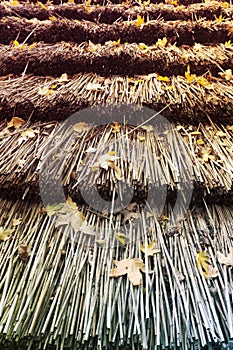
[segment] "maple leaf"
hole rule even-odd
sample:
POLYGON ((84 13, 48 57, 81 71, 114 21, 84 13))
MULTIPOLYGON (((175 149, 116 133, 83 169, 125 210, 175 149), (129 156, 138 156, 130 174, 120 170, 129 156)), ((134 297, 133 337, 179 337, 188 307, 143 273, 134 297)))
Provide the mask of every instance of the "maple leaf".
POLYGON ((219 76, 220 74, 225 80, 229 81, 233 79, 232 71, 231 69, 227 69, 227 70, 223 72, 219 72, 219 76))
POLYGON ((229 48, 233 45, 232 44, 230 39, 229 41, 225 42, 224 46, 227 48, 229 48))
POLYGON ((159 76, 161 75, 157 76, 157 78, 159 81, 170 82, 170 79, 166 76, 159 76))
POLYGON ((47 8, 42 2, 38 1, 37 3, 42 9, 47 10, 47 8))
POLYGON ((140 26, 144 24, 144 18, 139 15, 137 15, 137 20, 136 20, 132 23, 136 26, 140 26))
POLYGON ((90 128, 90 127, 87 123, 83 122, 78 122, 80 123, 77 123, 73 125, 73 129, 75 132, 80 133, 88 131, 90 128))
POLYGON ((49 20, 54 21, 56 21, 56 17, 55 16, 51 16, 50 15, 49 20))
POLYGON ((146 139, 145 136, 139 135, 137 135, 137 139, 142 142, 143 141, 147 140, 146 139))
POLYGON ((13 117, 9 123, 7 124, 7 128, 15 127, 13 128, 18 129, 26 122, 21 118, 17 117, 13 117))
POLYGON ((120 261, 116 260, 112 262, 116 265, 116 268, 111 269, 110 276, 111 277, 115 277, 115 278, 128 274, 128 278, 131 283, 135 286, 140 286, 142 283, 142 276, 141 271, 145 273, 145 264, 144 264, 142 259, 134 258, 132 259, 124 259, 120 261))
POLYGON ((49 87, 43 86, 45 87, 39 87, 38 92, 39 95, 44 96, 49 96, 54 92, 52 88, 51 90, 49 87))
POLYGON ((27 46, 23 44, 21 44, 16 40, 14 40, 13 43, 15 48, 22 49, 26 48, 27 46))
POLYGON ((30 128, 30 129, 23 131, 21 134, 22 137, 30 138, 34 138, 34 137, 38 131, 36 130, 34 130, 30 128))
POLYGON ((230 247, 230 251, 226 256, 220 252, 218 251, 217 250, 217 255, 218 259, 221 264, 224 264, 228 266, 233 266, 233 247, 230 247))
POLYGON ((165 47, 167 44, 167 38, 165 37, 162 38, 164 39, 158 39, 157 43, 156 41, 156 46, 163 47, 165 47))
POLYGON ((196 78, 196 81, 201 85, 205 87, 210 85, 209 81, 203 77, 200 77, 196 78))
POLYGON ((198 253, 196 257, 197 265, 199 272, 203 274, 206 279, 211 278, 217 277, 218 273, 218 270, 214 268, 211 264, 209 257, 206 253, 205 251, 202 251, 198 253))
POLYGON ((120 46, 120 43, 121 39, 116 40, 118 41, 113 41, 111 42, 112 46, 120 46))
POLYGON ((117 123, 119 122, 114 122, 112 125, 111 123, 112 133, 119 133, 121 128, 121 124, 117 123))
POLYGON ((140 245, 140 248, 143 253, 148 256, 152 256, 160 252, 160 251, 161 250, 156 248, 156 243, 157 242, 153 241, 147 245, 147 248, 145 242, 144 243, 140 245))
POLYGON ((57 80, 58 83, 68 82, 69 81, 67 73, 65 73, 61 75, 57 80))
POLYGON ((10 0, 9 3, 10 6, 19 6, 20 4, 18 0, 10 0))
POLYGON ((81 211, 79 211, 77 204, 68 196, 67 200, 65 204, 63 204, 62 208, 57 212, 56 217, 57 215, 55 226, 57 227, 66 225, 70 225, 74 230, 75 231, 80 231, 81 225, 85 222, 86 218, 85 217, 81 211))
POLYGON ((97 162, 95 162, 92 168, 93 171, 98 170, 96 169, 102 168, 106 170, 108 170, 109 167, 114 169, 115 167, 114 161, 119 159, 120 158, 116 156, 116 152, 115 151, 111 151, 106 154, 103 155, 98 158, 97 162))
POLYGON ((14 217, 12 224, 14 228, 15 227, 21 224, 22 220, 22 218, 15 219, 14 217))
POLYGON ((31 247, 29 245, 25 245, 21 244, 22 245, 19 245, 18 249, 18 253, 19 257, 22 261, 27 262, 29 258, 29 257, 31 254, 31 247))
POLYGON ((62 208, 64 204, 62 203, 58 204, 50 205, 48 205, 45 209, 46 212, 49 217, 53 216, 55 214, 62 208))
POLYGON ((122 245, 126 245, 128 240, 130 239, 124 234, 119 232, 120 233, 116 233, 115 236, 115 237, 122 245))
POLYGON ((4 230, 3 227, 0 227, 0 241, 4 241, 8 240, 11 236, 14 230, 15 229, 8 229, 4 230))
POLYGON ((145 53, 149 51, 149 47, 145 44, 143 43, 139 43, 139 47, 141 51, 142 49, 143 53, 145 53))
POLYGON ((188 64, 187 71, 185 72, 185 76, 188 82, 190 83, 196 80, 196 75, 194 74, 190 74, 190 67, 188 64))

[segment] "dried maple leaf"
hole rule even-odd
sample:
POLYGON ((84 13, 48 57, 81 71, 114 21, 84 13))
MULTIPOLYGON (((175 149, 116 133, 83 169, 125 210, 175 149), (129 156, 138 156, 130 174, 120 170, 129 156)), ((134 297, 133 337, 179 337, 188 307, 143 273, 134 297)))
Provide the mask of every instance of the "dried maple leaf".
POLYGON ((15 127, 13 128, 18 129, 26 122, 21 118, 17 117, 13 117, 9 123, 7 124, 7 128, 15 127))
POLYGON ((62 208, 64 204, 62 203, 58 204, 50 205, 48 205, 45 209, 46 212, 49 217, 53 216, 55 214, 62 208))
POLYGON ((228 266, 233 266, 233 247, 230 247, 230 252, 226 256, 220 252, 218 251, 217 250, 217 255, 218 259, 221 264, 224 264, 228 266))
POLYGON ((157 78, 159 81, 170 82, 170 79, 166 76, 162 76, 158 75, 157 78))
POLYGON ((142 259, 134 258, 132 259, 124 259, 120 261, 116 260, 112 262, 118 267, 111 269, 110 276, 111 277, 115 277, 115 278, 128 274, 128 278, 131 283, 136 286, 138 286, 142 284, 142 276, 141 271, 145 273, 145 264, 144 264, 142 259))
POLYGON ((123 245, 127 244, 127 241, 130 239, 124 234, 119 232, 115 234, 115 238, 123 245))
POLYGON ((112 133, 119 133, 121 128, 121 124, 117 123, 119 122, 114 122, 112 125, 111 123, 112 133))
POLYGON ((202 251, 198 253, 196 257, 197 265, 199 272, 203 274, 206 279, 211 278, 217 277, 218 275, 218 270, 214 268, 211 264, 209 257, 205 251, 202 251))
POLYGON ((139 135, 137 135, 137 139, 142 142, 143 141, 147 140, 146 139, 145 136, 139 135))
POLYGON ((19 257, 22 261, 27 262, 29 258, 29 257, 31 254, 31 250, 30 246, 21 244, 22 245, 19 245, 18 249, 18 253, 19 257))
POLYGON ((108 170, 109 167, 113 169, 115 168, 115 166, 114 162, 120 158, 116 156, 116 152, 115 151, 111 151, 99 157, 97 161, 94 164, 92 168, 93 171, 98 170, 96 169, 102 168, 106 170, 108 170))
POLYGON ((165 37, 162 38, 164 39, 158 39, 157 43, 156 41, 156 46, 163 47, 165 47, 167 44, 167 38, 165 37))
POLYGON ((71 197, 68 197, 66 202, 62 207, 56 214, 56 216, 57 216, 55 225, 56 227, 70 225, 74 230, 75 231, 80 231, 80 229, 86 218, 85 217, 81 211, 80 212, 76 203, 72 201, 71 197))
POLYGON ((8 240, 11 236, 14 230, 15 229, 8 229, 4 230, 3 227, 0 227, 0 241, 4 241, 8 240))
POLYGON ((88 131, 90 128, 90 127, 87 123, 83 122, 78 122, 80 123, 77 123, 73 125, 73 129, 75 132, 80 133, 88 131))
POLYGON ((160 251, 161 250, 156 248, 156 243, 157 242, 153 241, 147 245, 147 248, 145 242, 144 243, 140 245, 140 248, 143 253, 148 256, 152 256, 160 252, 160 251))
POLYGON ((136 20, 132 23, 136 26, 140 26, 144 24, 144 18, 139 15, 137 15, 137 20, 136 20))
POLYGON ((30 128, 30 129, 23 131, 21 134, 22 137, 30 138, 34 138, 35 134, 39 132, 36 130, 34 130, 30 128))
POLYGON ((220 74, 225 80, 229 81, 233 79, 233 77, 232 70, 230 69, 228 69, 223 72, 219 72, 219 76, 220 74))
POLYGON ((17 218, 19 219, 13 219, 12 225, 14 226, 12 227, 15 227, 21 224, 22 220, 22 218, 17 218))

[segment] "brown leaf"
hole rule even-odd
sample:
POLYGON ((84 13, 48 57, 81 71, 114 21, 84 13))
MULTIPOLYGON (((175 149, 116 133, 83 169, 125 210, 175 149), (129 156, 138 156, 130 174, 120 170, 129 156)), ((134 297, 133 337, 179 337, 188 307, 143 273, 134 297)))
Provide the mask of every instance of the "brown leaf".
POLYGON ((117 267, 112 269, 110 273, 110 277, 115 277, 115 278, 128 274, 128 278, 131 283, 136 286, 138 286, 142 284, 142 276, 141 271, 145 273, 145 264, 144 264, 142 259, 134 258, 132 259, 124 259, 120 261, 115 260, 114 263, 117 267))
POLYGON ((11 236, 14 230, 15 229, 8 229, 4 230, 1 226, 0 228, 0 241, 4 241, 8 240, 11 236))
POLYGON ((221 264, 224 264, 228 266, 233 266, 233 247, 230 247, 230 252, 226 256, 220 252, 218 251, 217 250, 217 255, 218 259, 221 264))
POLYGON ((22 245, 24 244, 20 245, 19 244, 18 250, 18 254, 21 260, 25 262, 27 262, 29 258, 29 257, 31 254, 31 250, 30 246, 26 245, 22 245))
POLYGON ((112 133, 119 133, 121 128, 121 124, 117 123, 119 122, 114 122, 112 125, 111 123, 112 133))
POLYGON ((14 127, 15 129, 19 129, 25 122, 22 118, 17 117, 13 117, 9 123, 7 124, 7 128, 14 127))

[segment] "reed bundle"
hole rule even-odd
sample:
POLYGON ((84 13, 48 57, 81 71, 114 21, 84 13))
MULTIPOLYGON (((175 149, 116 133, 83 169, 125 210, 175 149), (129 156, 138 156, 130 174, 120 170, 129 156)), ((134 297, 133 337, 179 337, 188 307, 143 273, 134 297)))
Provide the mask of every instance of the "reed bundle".
POLYGON ((149 21, 141 25, 136 25, 134 21, 125 22, 110 24, 100 23, 95 23, 87 21, 82 21, 62 19, 41 21, 35 19, 27 20, 23 18, 19 18, 5 17, 0 20, 0 28, 1 34, 0 39, 0 43, 4 44, 8 44, 17 38, 20 43, 26 42, 30 44, 41 41, 48 43, 55 43, 59 41, 66 41, 77 43, 81 43, 89 40, 95 43, 103 44, 107 41, 120 39, 122 43, 144 43, 150 45, 155 43, 161 38, 166 37, 171 44, 177 43, 178 46, 183 45, 192 45, 196 42, 203 44, 214 44, 223 43, 233 39, 232 20, 218 20, 208 21, 204 19, 189 22, 183 21, 176 21, 166 22, 160 19, 149 21))
MULTIPOLYGON (((88 239, 83 232, 73 232, 69 226, 54 228, 54 217, 49 217, 41 211, 40 203, 33 205, 26 202, 1 200, 0 222, 5 227, 11 227, 13 219, 23 218, 11 237, 0 245, 1 254, 6 258, 1 260, 1 285, 0 324, 1 343, 7 345, 9 340, 17 343, 20 348, 63 349, 75 348, 84 349, 94 348, 111 349, 159 349, 163 347, 187 349, 200 348, 207 345, 212 349, 221 347, 233 337, 233 326, 232 291, 229 287, 232 283, 231 268, 219 262, 216 252, 227 255, 233 243, 232 231, 233 209, 222 206, 207 206, 200 210, 187 213, 185 219, 176 226, 173 226, 172 210, 166 211, 170 221, 166 226, 157 223, 153 211, 148 220, 143 216, 140 222, 133 220, 125 231, 125 235, 131 240, 131 244, 120 245, 116 248, 112 248, 107 236, 111 229, 118 230, 118 224, 84 211, 90 222, 96 225, 98 240, 94 245, 88 245, 88 239), (154 271, 144 274, 142 286, 133 286, 125 275, 117 279, 110 278, 109 273, 114 260, 130 259, 131 257, 145 260, 146 271, 154 271), (216 277, 205 279, 197 267, 196 260, 198 252, 203 251, 208 248, 211 263, 217 273, 216 277), (155 241, 159 252, 152 256, 147 256, 141 251, 139 243, 144 241, 150 242, 155 241), (25 247, 27 254, 19 256, 19 247, 25 247)), ((116 240, 114 235, 112 243, 116 240)))
POLYGON ((227 43, 214 46, 208 46, 197 44, 191 47, 171 45, 158 46, 158 44, 150 46, 143 44, 128 43, 122 44, 112 41, 103 44, 83 43, 79 45, 71 45, 68 43, 47 44, 39 43, 35 45, 24 45, 21 47, 16 46, 0 45, 0 75, 2 76, 10 74, 19 75, 23 73, 45 76, 51 75, 57 78, 64 73, 71 75, 79 73, 94 73, 106 76, 115 75, 122 75, 132 77, 136 75, 144 75, 157 72, 160 76, 184 75, 189 65, 192 73, 192 74, 214 76, 216 82, 221 79, 220 73, 228 69, 233 69, 233 46, 227 42, 227 43))
POLYGON ((155 20, 158 18, 162 18, 166 21, 177 20, 187 21, 196 18, 204 18, 207 20, 214 20, 220 17, 233 19, 233 7, 230 3, 215 1, 208 1, 207 3, 193 4, 186 7, 183 5, 175 5, 163 3, 158 4, 142 5, 133 6, 127 3, 116 5, 110 4, 107 6, 85 6, 85 4, 75 4, 65 3, 62 5, 52 5, 42 6, 37 4, 23 3, 18 6, 12 6, 6 2, 5 5, 0 5, 0 18, 8 16, 14 16, 23 17, 29 19, 36 18, 39 20, 49 20, 49 18, 53 16, 58 19, 63 18, 77 20, 83 20, 111 24, 118 20, 125 21, 136 20, 138 15, 146 19, 155 20))

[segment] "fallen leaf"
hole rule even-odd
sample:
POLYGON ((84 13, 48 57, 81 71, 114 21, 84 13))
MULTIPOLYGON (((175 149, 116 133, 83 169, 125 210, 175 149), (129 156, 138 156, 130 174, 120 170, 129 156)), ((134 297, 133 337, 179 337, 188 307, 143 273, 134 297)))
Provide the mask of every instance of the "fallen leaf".
POLYGON ((227 70, 223 72, 219 72, 219 76, 220 74, 225 80, 229 81, 233 79, 232 71, 231 69, 227 69, 227 70))
POLYGON ((157 46, 161 47, 165 47, 167 44, 167 38, 165 37, 162 38, 164 39, 158 39, 158 41, 156 43, 157 46))
POLYGON ((144 264, 142 259, 134 258, 132 259, 124 259, 120 261, 116 260, 112 262, 118 267, 111 269, 110 276, 111 277, 115 277, 115 278, 128 274, 128 278, 131 283, 135 286, 140 286, 142 283, 142 276, 141 271, 145 273, 145 264, 144 264))
POLYGON ((147 248, 145 242, 144 243, 140 245, 140 248, 143 253, 148 256, 152 256, 160 252, 160 251, 161 250, 156 248, 156 243, 157 242, 153 241, 147 245, 147 248))
POLYGON ((143 43, 139 43, 139 47, 141 51, 142 49, 143 53, 145 53, 149 51, 149 47, 145 44, 143 43))
POLYGON ((10 0, 9 3, 10 6, 19 6, 20 4, 18 0, 10 0))
MULTIPOLYGON (((82 233, 84 233, 88 235, 95 236, 96 234, 96 230, 94 225, 89 225, 87 221, 85 220, 81 225, 79 229, 82 233)), ((85 218, 84 215, 83 218, 85 218)))
POLYGON ((30 129, 27 130, 22 132, 21 135, 23 137, 30 138, 34 138, 35 134, 39 132, 37 131, 36 131, 30 128, 30 129))
POLYGON ((31 44, 28 48, 29 50, 35 48, 37 45, 37 43, 35 42, 31 44))
POLYGON ((25 245, 21 244, 22 245, 19 245, 18 249, 18 253, 19 257, 22 261, 27 262, 29 258, 29 257, 31 254, 31 249, 29 245, 25 245))
POLYGON ((3 227, 0 227, 0 241, 4 241, 8 240, 11 236, 14 230, 15 229, 8 229, 4 230, 3 227))
POLYGON ((22 218, 17 218, 19 219, 13 219, 12 225, 14 226, 12 227, 15 227, 21 224, 22 220, 22 218))
POLYGON ((140 26, 144 24, 144 18, 139 15, 137 15, 137 20, 136 20, 132 23, 136 26, 140 26))
POLYGON ((150 132, 154 130, 152 125, 142 125, 144 126, 140 127, 148 132, 150 132))
POLYGON ((221 264, 224 264, 228 266, 233 266, 233 247, 230 247, 230 251, 226 256, 220 252, 218 251, 217 250, 217 255, 218 259, 221 264))
POLYGON ((185 72, 185 76, 188 82, 191 83, 196 80, 196 75, 194 74, 190 74, 190 67, 188 64, 187 71, 185 72))
MULTIPOLYGON (((78 207, 76 203, 68 196, 67 201, 62 207, 56 214, 56 216, 57 216, 55 225, 56 227, 70 225, 73 229, 75 231, 80 231, 80 229, 82 225, 85 221, 86 219, 82 212, 78 210, 78 207)), ((84 230, 84 225, 83 228, 84 230)))
POLYGON ((64 204, 62 203, 60 204, 48 205, 45 209, 48 216, 50 217, 57 213, 63 206, 64 204))
POLYGON ((209 81, 205 78, 203 77, 198 77, 196 78, 197 84, 198 82, 201 86, 205 87, 210 85, 209 81))
POLYGON ((137 135, 137 139, 142 142, 143 140, 144 142, 146 138, 144 137, 146 136, 139 135, 137 135))
POLYGON ((97 162, 95 162, 92 168, 93 171, 98 170, 96 169, 102 168, 106 170, 108 170, 109 167, 114 169, 115 167, 115 163, 114 165, 115 160, 117 160, 120 158, 115 155, 116 153, 115 151, 111 151, 106 154, 103 155, 98 158, 97 162))
POLYGON ((61 75, 57 80, 58 83, 68 82, 69 81, 68 77, 69 76, 65 73, 61 75))
POLYGON ((121 124, 117 123, 119 122, 114 122, 112 125, 111 123, 112 133, 119 133, 121 128, 121 124))
POLYGON ((118 39, 117 41, 113 41, 111 42, 112 46, 120 46, 120 41, 122 40, 118 39))
POLYGON ((75 132, 80 133, 88 131, 90 128, 90 127, 87 123, 83 122, 78 122, 80 123, 77 123, 73 125, 73 129, 75 132))
POLYGON ((26 48, 27 46, 23 44, 21 44, 16 40, 14 40, 13 43, 15 48, 22 49, 26 48))
POLYGON ((116 166, 114 168, 115 176, 118 181, 121 181, 123 179, 123 175, 121 170, 120 167, 116 166))
POLYGON ((197 139, 199 140, 196 140, 197 145, 203 145, 204 143, 205 142, 201 139, 197 139))
POLYGON ((7 124, 7 128, 14 127, 15 129, 19 129, 25 122, 22 118, 17 117, 13 117, 9 123, 7 124))
POLYGON ((224 46, 227 48, 229 48, 233 45, 232 44, 230 39, 229 41, 225 42, 224 46))
POLYGON ((47 8, 42 2, 38 1, 37 3, 42 9, 47 10, 47 8))
POLYGON ((84 152, 89 153, 95 153, 97 150, 97 148, 91 147, 90 147, 84 152))
POLYGON ((52 88, 51 90, 49 87, 43 86, 45 87, 39 87, 38 92, 39 95, 44 96, 49 96, 54 92, 52 88))
POLYGON ((211 264, 209 257, 206 253, 205 251, 202 251, 198 253, 196 257, 197 265, 199 272, 203 274, 206 279, 211 278, 217 277, 218 273, 218 270, 214 268, 211 264))
POLYGON ((86 85, 86 89, 90 91, 96 91, 105 90, 105 89, 101 84, 97 83, 89 83, 86 85))
POLYGON ((159 81, 170 82, 170 79, 166 76, 162 76, 158 75, 157 78, 159 81))
POLYGON ((54 21, 56 21, 56 17, 55 16, 51 16, 50 15, 49 20, 54 21))
POLYGON ((122 245, 126 245, 128 240, 130 239, 124 234, 119 232, 120 233, 116 233, 115 236, 115 237, 122 245))

